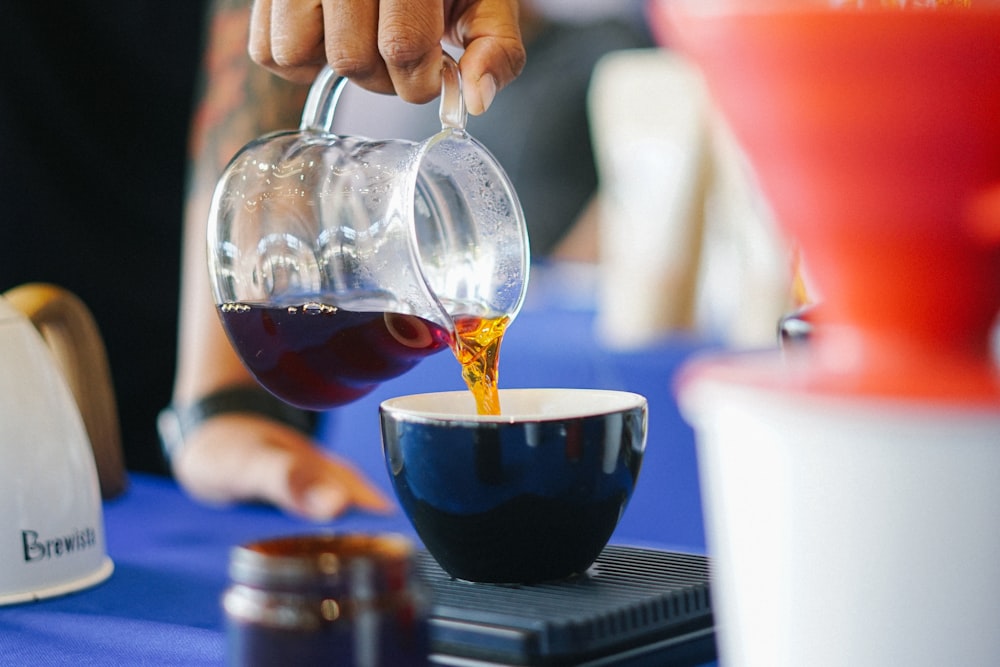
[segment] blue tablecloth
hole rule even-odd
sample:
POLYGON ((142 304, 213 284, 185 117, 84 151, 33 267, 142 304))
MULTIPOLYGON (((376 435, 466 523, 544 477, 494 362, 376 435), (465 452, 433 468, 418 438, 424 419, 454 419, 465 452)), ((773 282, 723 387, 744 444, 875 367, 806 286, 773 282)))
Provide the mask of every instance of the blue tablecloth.
MULTIPOLYGON (((84 591, 51 600, 0 608, 0 665, 137 665, 176 666, 223 665, 225 650, 220 596, 227 585, 228 550, 234 545, 269 536, 316 530, 317 525, 287 517, 268 507, 209 508, 187 499, 172 480, 135 474, 125 495, 105 505, 106 540, 116 570, 105 583, 84 591)), ((334 527, 339 530, 408 532, 410 528, 402 516, 376 517, 356 513, 340 519, 334 527)))
MULTIPOLYGON (((315 531, 318 527, 262 506, 211 508, 190 501, 171 480, 135 474, 125 495, 105 504, 107 547, 117 569, 108 581, 96 587, 59 598, 0 609, 0 665, 182 665, 186 667, 224 664, 225 648, 220 597, 227 584, 228 551, 234 545, 269 536, 315 531)), ((502 387, 556 386, 614 388, 640 392, 649 398, 649 439, 637 490, 611 543, 660 547, 689 552, 705 551, 692 433, 678 415, 671 389, 672 377, 682 361, 702 346, 696 340, 672 339, 638 353, 616 354, 603 349, 592 335, 593 313, 570 308, 546 307, 525 310, 512 326, 503 346, 500 379, 502 387)), ((329 415, 320 430, 330 447, 354 459, 365 472, 388 489, 378 433, 377 404, 382 398, 411 392, 462 388, 457 362, 446 352, 425 361, 407 375, 382 385, 374 394, 329 415)), ((344 531, 393 531, 414 535, 402 513, 382 518, 354 512, 323 528, 344 531)))

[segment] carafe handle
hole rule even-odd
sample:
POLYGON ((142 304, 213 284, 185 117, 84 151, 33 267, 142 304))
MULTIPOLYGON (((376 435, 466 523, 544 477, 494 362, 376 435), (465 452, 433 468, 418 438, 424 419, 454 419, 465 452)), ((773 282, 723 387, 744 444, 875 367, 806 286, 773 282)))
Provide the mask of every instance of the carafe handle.
MULTIPOLYGON (((325 66, 312 84, 306 100, 299 130, 308 131, 332 132, 334 114, 338 100, 348 79, 338 74, 330 66, 325 66)), ((439 110, 439 116, 443 129, 465 130, 467 119, 467 112, 462 91, 460 71, 454 57, 443 51, 441 100, 439 110)))
POLYGON ((119 495, 127 485, 116 402, 105 347, 91 312, 77 296, 63 288, 43 283, 29 283, 8 290, 3 295, 8 302, 28 318, 46 341, 72 393, 83 420, 93 450, 103 499, 107 499, 119 495))

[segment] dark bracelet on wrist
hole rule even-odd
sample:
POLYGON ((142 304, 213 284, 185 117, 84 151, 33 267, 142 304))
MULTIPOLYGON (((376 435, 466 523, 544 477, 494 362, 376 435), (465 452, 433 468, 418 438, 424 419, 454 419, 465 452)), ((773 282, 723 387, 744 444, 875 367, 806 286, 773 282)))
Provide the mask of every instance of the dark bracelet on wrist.
POLYGON ((312 434, 315 427, 317 414, 285 403, 259 386, 241 385, 219 390, 205 396, 186 406, 169 406, 160 412, 157 419, 157 427, 164 456, 168 463, 177 456, 187 437, 203 422, 215 416, 234 413, 249 413, 259 415, 293 427, 307 434, 312 434))

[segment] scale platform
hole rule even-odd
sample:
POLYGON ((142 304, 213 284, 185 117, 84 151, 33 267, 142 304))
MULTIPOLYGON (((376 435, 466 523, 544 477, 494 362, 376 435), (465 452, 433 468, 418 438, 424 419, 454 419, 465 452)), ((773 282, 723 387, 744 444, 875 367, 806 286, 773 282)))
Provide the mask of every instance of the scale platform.
POLYGON ((687 667, 715 660, 714 628, 709 595, 709 562, 705 556, 625 546, 609 545, 586 574, 561 582, 533 585, 476 584, 453 579, 425 551, 418 555, 418 571, 434 592, 430 623, 432 650, 431 664, 454 667, 534 666, 555 667, 687 667))

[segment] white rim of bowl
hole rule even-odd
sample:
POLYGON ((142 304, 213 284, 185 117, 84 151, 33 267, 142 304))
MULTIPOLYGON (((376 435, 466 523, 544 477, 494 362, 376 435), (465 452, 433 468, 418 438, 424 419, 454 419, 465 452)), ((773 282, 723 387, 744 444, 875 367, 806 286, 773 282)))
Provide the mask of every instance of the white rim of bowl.
POLYGON ((475 412, 475 401, 470 391, 464 390, 407 395, 384 400, 380 406, 380 411, 391 415, 399 420, 414 423, 491 423, 504 424, 554 422, 575 419, 598 417, 647 407, 647 399, 640 394, 619 390, 574 388, 512 388, 499 390, 501 407, 501 415, 482 415, 475 412), (540 410, 528 411, 519 409, 512 413, 504 406, 520 400, 531 394, 537 395, 540 405, 545 406, 545 398, 560 394, 559 405, 540 410), (455 402, 461 403, 463 409, 459 411, 434 408, 434 404, 446 401, 453 406, 455 402))

